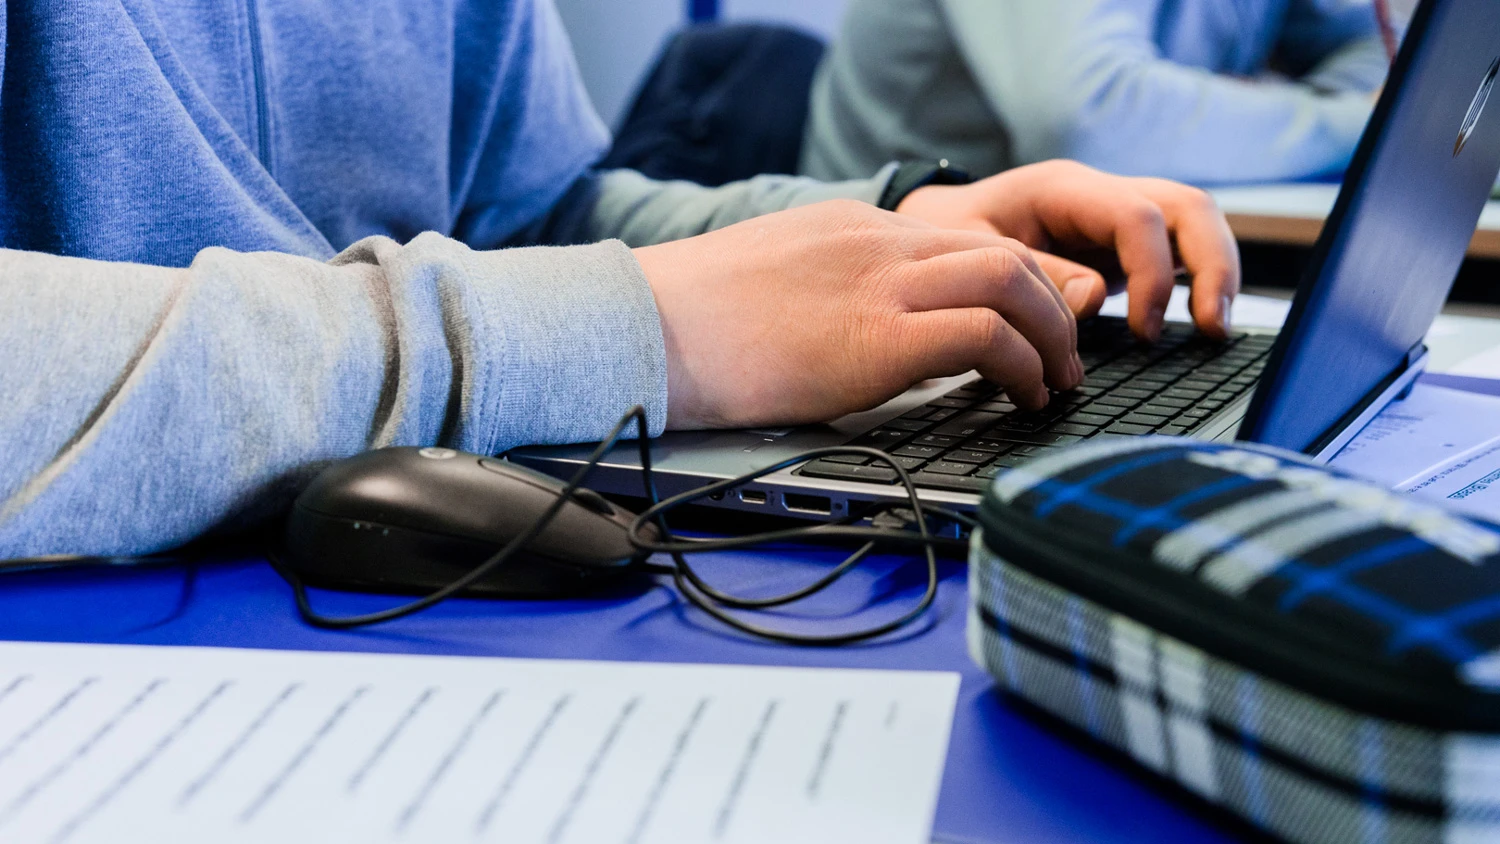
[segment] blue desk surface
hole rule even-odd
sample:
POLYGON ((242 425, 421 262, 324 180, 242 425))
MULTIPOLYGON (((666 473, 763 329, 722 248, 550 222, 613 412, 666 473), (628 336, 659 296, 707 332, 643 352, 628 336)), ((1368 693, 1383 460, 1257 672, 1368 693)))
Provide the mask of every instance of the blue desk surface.
MULTIPOLYGON (((205 560, 192 566, 27 573, 5 576, 0 593, 0 639, 627 660, 888 668, 958 671, 963 681, 933 837, 940 842, 1223 842, 1243 840, 1245 833, 1179 793, 1143 776, 1116 757, 1098 754, 1074 734, 1043 721, 993 692, 990 681, 966 656, 963 633, 966 594, 962 562, 944 561, 940 594, 928 625, 892 642, 835 650, 796 649, 748 640, 720 628, 660 584, 627 596, 552 603, 455 600, 410 619, 363 631, 329 632, 312 629, 298 621, 288 588, 262 560, 253 557, 205 560)), ((812 623, 864 625, 881 613, 896 613, 921 591, 922 566, 909 557, 879 556, 815 606, 780 620, 803 629, 812 623)), ((716 584, 750 593, 801 583, 842 555, 833 550, 797 546, 704 556, 699 566, 716 584)), ((314 592, 318 605, 327 612, 362 612, 391 603, 386 597, 314 592)), ((1432 384, 1499 393, 1500 383, 1433 376, 1432 384)))

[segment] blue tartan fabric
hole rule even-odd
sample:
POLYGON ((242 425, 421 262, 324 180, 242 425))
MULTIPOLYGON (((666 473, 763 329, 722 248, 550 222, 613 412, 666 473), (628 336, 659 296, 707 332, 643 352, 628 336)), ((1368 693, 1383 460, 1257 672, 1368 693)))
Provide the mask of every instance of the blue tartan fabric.
POLYGON ((1275 835, 1297 842, 1470 842, 1500 840, 1500 736, 1467 723, 1445 728, 1439 717, 1406 719, 1383 713, 1380 700, 1339 700, 1252 666, 1258 642, 1246 641, 1235 659, 1217 651, 1210 618, 1201 637, 1168 634, 1148 611, 1121 612, 1112 595, 1083 596, 1049 579, 1049 560, 1013 558, 1021 547, 1000 534, 1021 531, 1069 538, 1057 553, 1072 555, 1075 571, 1110 567, 1187 600, 1206 591, 1244 606, 1265 636, 1362 665, 1373 683, 1425 685, 1494 709, 1500 629, 1500 534, 1493 526, 1462 518, 1276 450, 1152 438, 1098 442, 1043 458, 1000 476, 986 496, 971 552, 970 650, 1002 687, 1131 756, 1136 762, 1275 835))

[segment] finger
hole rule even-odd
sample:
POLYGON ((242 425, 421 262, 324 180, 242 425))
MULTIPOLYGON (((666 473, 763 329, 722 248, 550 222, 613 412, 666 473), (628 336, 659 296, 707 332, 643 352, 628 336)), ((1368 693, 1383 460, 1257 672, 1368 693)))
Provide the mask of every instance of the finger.
POLYGON ((1042 251, 1032 251, 1035 260, 1059 289, 1068 308, 1078 321, 1096 316, 1107 297, 1107 284, 1102 274, 1087 266, 1042 251))
POLYGON ((1152 179, 1138 179, 1141 190, 1161 207, 1169 230, 1173 233, 1179 256, 1192 278, 1190 308, 1197 326, 1207 334, 1221 338, 1227 336, 1232 301, 1240 290, 1241 268, 1237 243, 1226 219, 1211 196, 1203 191, 1168 181, 1152 179))
POLYGON ((1129 322, 1134 333, 1153 340, 1158 338, 1176 273, 1165 210, 1146 193, 1139 180, 1109 175, 1076 163, 1038 164, 1037 177, 1047 176, 1046 184, 1031 187, 1031 208, 1049 239, 1066 248, 1113 247, 1126 277, 1130 297, 1129 322))
POLYGON ((988 380, 1003 387, 1013 403, 1026 410, 1039 410, 1049 402, 1050 396, 1043 382, 1044 367, 1038 352, 1019 332, 992 309, 980 307, 918 312, 904 315, 902 324, 907 335, 904 347, 908 349, 913 381, 962 373, 972 369, 988 380))
POLYGON ((1155 203, 1138 194, 1132 194, 1119 201, 1115 221, 1115 247, 1127 277, 1128 307, 1128 323, 1134 333, 1153 342, 1159 339, 1175 276, 1175 267, 1164 213, 1155 203))
POLYGON ((951 253, 914 264, 901 295, 908 308, 915 311, 933 311, 949 309, 988 308, 998 313, 1035 348, 1043 363, 1046 383, 1058 390, 1070 389, 1082 381, 1082 366, 1076 352, 1076 323, 1059 294, 1014 248, 993 248, 951 253))

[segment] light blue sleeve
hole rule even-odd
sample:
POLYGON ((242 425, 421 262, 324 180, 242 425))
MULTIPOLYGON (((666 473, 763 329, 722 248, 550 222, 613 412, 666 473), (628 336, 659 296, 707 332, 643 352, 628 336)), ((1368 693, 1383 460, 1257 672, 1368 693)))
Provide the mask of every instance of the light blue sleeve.
POLYGON ((1147 29, 1150 3, 1132 0, 939 0, 966 63, 1013 138, 1016 157, 1023 162, 1069 157, 1113 172, 1162 176, 1198 184, 1293 180, 1337 174, 1346 166, 1373 106, 1367 92, 1328 93, 1294 81, 1243 80, 1168 61, 1159 53, 1147 29))
POLYGON ((667 411, 665 351, 653 296, 632 254, 619 240, 572 248, 540 247, 480 252, 432 233, 402 246, 382 237, 362 240, 328 263, 278 254, 206 249, 184 270, 0 251, 0 442, 0 558, 63 553, 126 555, 167 549, 214 530, 249 525, 278 510, 321 465, 373 446, 440 443, 484 454, 527 443, 584 441, 601 437, 630 405, 645 404, 657 432, 667 411))

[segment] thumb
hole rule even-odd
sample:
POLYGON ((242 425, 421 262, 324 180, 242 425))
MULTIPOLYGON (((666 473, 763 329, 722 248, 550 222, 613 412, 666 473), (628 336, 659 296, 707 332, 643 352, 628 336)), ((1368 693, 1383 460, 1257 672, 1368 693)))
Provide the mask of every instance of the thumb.
POLYGON ((1105 280, 1099 272, 1081 264, 1045 252, 1032 250, 1037 263, 1061 292, 1066 303, 1076 319, 1082 320, 1096 315, 1104 303, 1107 294, 1105 280))

